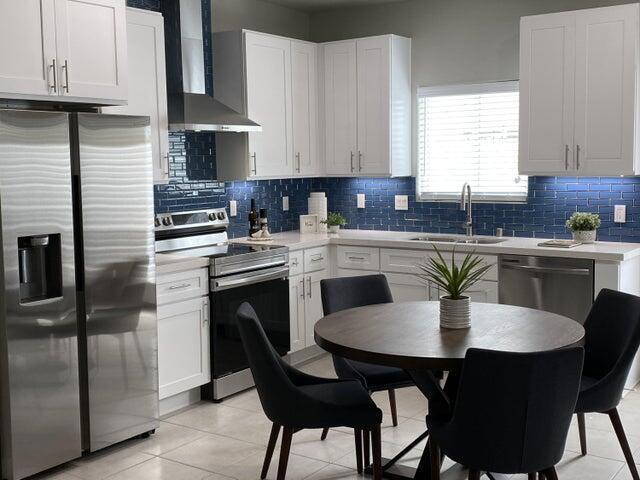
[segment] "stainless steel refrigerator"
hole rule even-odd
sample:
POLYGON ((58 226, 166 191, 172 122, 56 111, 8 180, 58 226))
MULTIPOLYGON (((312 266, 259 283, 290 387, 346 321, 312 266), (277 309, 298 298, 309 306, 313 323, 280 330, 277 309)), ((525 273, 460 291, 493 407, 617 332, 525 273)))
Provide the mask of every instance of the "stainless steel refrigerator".
POLYGON ((20 479, 123 440, 154 430, 157 424, 157 345, 151 148, 148 117, 0 110, 0 211, 2 256, 0 291, 0 403, 2 479, 20 479))

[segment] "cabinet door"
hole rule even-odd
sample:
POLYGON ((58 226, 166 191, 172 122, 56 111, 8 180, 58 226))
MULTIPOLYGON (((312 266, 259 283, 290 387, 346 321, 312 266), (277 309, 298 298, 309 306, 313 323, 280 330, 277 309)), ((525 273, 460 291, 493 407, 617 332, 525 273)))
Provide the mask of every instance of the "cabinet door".
POLYGON ((168 181, 168 126, 164 34, 164 23, 162 15, 154 12, 149 12, 132 9, 127 9, 127 40, 129 77, 128 86, 128 105, 120 107, 107 107, 102 110, 107 113, 150 116, 150 120, 152 136, 152 150, 154 169, 154 182, 161 183, 168 181))
POLYGON ((54 74, 54 63, 56 55, 55 34, 55 13, 51 0, 5 0, 0 3, 0 72, 0 95, 5 98, 11 98, 17 95, 56 95, 56 88, 54 74))
POLYGON ((61 86, 61 93, 71 101, 78 100, 107 104, 127 104, 127 64, 126 13, 125 0, 55 0, 56 10, 56 29, 57 53, 59 65, 59 82, 61 86))
POLYGON ((430 293, 431 289, 415 275, 391 273, 385 273, 391 291, 395 302, 418 301, 430 300, 430 293))
POLYGON ((316 322, 324 316, 321 296, 320 281, 329 277, 328 270, 324 270, 310 274, 305 275, 305 292, 306 296, 305 303, 305 335, 306 339, 305 346, 308 347, 315 344, 314 335, 314 327, 316 322))
POLYGON ((576 12, 576 67, 575 90, 576 105, 575 120, 575 141, 576 145, 575 162, 578 173, 588 175, 603 175, 634 174, 634 149, 636 70, 638 63, 638 4, 628 5, 576 12))
MULTIPOLYGON (((482 280, 478 282, 465 292, 465 295, 469 296, 472 302, 485 303, 498 303, 498 282, 482 280)), ((440 296, 447 294, 442 288, 432 284, 430 291, 430 299, 434 301, 439 300, 440 296)))
POLYGON ((290 286, 290 342, 291 344, 290 351, 293 352, 303 349, 306 343, 305 332, 305 286, 304 277, 301 275, 289 278, 290 286))
POLYGON ((160 399, 174 395, 208 383, 211 379, 210 368, 209 321, 209 301, 207 296, 196 299, 157 307, 158 322, 159 394, 160 399))
POLYGON ((328 44, 324 46, 324 58, 325 70, 324 74, 325 92, 325 148, 326 174, 347 175, 356 173, 357 139, 357 84, 356 41, 351 41, 328 44))
POLYGON ((389 36, 362 39, 357 41, 357 81, 358 126, 357 130, 358 146, 357 172, 366 175, 389 175, 391 163, 390 154, 390 132, 391 40, 389 36))
POLYGON ((310 43, 291 41, 292 63, 292 87, 293 129, 294 175, 313 175, 319 173, 317 134, 318 129, 317 80, 317 45, 310 43))
POLYGON ((287 39, 251 33, 245 33, 246 58, 247 108, 248 116, 262 126, 262 132, 249 132, 250 177, 273 177, 292 176, 293 165, 291 71, 291 42, 287 39))
POLYGON ((521 22, 520 63, 520 116, 519 171, 523 174, 562 174, 573 170, 574 94, 575 12, 524 17, 521 22))

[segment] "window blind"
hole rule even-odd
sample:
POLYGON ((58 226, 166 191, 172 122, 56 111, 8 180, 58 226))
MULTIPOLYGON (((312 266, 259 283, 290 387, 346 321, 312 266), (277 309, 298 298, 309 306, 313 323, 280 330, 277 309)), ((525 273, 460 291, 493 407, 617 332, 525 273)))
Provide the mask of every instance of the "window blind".
POLYGON ((499 83, 429 88, 420 89, 418 96, 418 168, 417 187, 420 200, 447 200, 458 199, 464 182, 469 182, 476 200, 516 202, 526 200, 528 187, 527 177, 518 174, 519 95, 517 82, 501 82, 499 83))

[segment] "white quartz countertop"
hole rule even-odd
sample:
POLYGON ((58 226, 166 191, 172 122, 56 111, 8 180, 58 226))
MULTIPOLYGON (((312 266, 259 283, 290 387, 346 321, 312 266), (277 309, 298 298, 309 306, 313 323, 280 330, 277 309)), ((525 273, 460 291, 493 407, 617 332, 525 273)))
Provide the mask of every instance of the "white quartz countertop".
POLYGON ((188 270, 206 267, 209 265, 209 258, 205 257, 194 257, 165 253, 156 253, 155 257, 156 261, 156 274, 168 274, 188 270))
MULTIPOLYGON (((598 242, 588 245, 581 245, 570 249, 542 247, 537 245, 546 239, 534 238, 526 238, 504 237, 505 241, 501 243, 480 245, 476 244, 456 244, 455 248, 459 251, 469 251, 473 250, 478 253, 498 254, 533 255, 540 256, 582 258, 604 261, 617 262, 625 261, 640 256, 640 243, 604 242, 598 242)), ((326 245, 339 245, 362 246, 385 248, 398 248, 418 250, 425 249, 432 249, 431 242, 414 241, 410 240, 419 236, 441 237, 450 237, 454 235, 441 234, 417 233, 359 230, 342 230, 337 234, 318 233, 314 234, 302 234, 298 231, 293 231, 274 234, 273 241, 267 244, 289 247, 291 251, 326 245)), ((454 248, 452 243, 437 242, 438 248, 445 251, 454 248)), ((251 242, 246 239, 234 239, 233 242, 242 243, 258 243, 251 242)))

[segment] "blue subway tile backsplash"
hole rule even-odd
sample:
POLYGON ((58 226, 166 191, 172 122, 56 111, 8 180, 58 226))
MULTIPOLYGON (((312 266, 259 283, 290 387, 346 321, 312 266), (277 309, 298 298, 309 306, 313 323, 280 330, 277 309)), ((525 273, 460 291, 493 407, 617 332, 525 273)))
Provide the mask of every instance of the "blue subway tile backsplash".
MULTIPOLYGON (((311 191, 327 192, 329 210, 343 213, 347 219, 347 228, 414 232, 463 233, 461 224, 465 216, 456 203, 416 201, 415 178, 330 178, 227 182, 216 182, 215 135, 207 132, 193 133, 170 133, 170 183, 154 187, 156 213, 207 208, 228 207, 230 199, 238 201, 238 216, 231 219, 230 236, 237 237, 246 235, 248 210, 251 198, 255 198, 259 206, 268 209, 271 229, 276 232, 299 229, 299 215, 307 213, 307 199, 311 191), (409 195, 409 210, 395 211, 395 195, 409 195), (366 209, 357 209, 356 193, 365 193, 366 209), (290 210, 282 212, 282 196, 289 196, 290 210)), ((602 221, 599 240, 640 242, 640 177, 529 177, 529 194, 527 203, 514 204, 474 203, 474 224, 476 234, 491 235, 500 226, 508 236, 551 238, 566 238, 570 236, 564 225, 566 220, 575 211, 599 212, 602 221), (613 222, 613 205, 627 205, 627 223, 618 225, 613 222)), ((213 77, 211 42, 210 0, 202 0, 205 62, 207 92, 212 93, 213 77)), ((129 6, 160 11, 161 0, 126 0, 129 6)))

